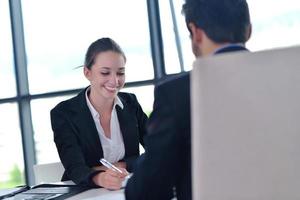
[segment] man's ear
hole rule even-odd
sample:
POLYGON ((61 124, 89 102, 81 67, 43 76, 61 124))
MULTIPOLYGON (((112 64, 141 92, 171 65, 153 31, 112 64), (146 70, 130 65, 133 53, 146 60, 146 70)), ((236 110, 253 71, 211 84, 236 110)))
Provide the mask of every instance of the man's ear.
POLYGON ((91 72, 88 68, 84 66, 83 69, 84 74, 87 79, 90 80, 91 72))
POLYGON ((202 29, 197 27, 194 23, 190 22, 188 25, 188 27, 191 33, 191 38, 194 42, 199 43, 201 43, 203 39, 203 33, 204 33, 202 29))
POLYGON ((246 41, 248 41, 250 39, 252 32, 252 25, 250 24, 247 28, 247 33, 246 31, 247 37, 246 41))

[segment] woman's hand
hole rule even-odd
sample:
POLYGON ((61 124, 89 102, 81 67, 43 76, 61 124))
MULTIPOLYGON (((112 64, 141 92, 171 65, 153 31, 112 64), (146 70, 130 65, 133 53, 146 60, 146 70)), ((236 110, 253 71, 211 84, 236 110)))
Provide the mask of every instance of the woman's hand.
POLYGON ((95 170, 102 171, 106 171, 108 168, 102 165, 93 167, 91 167, 95 170))
MULTIPOLYGON (((112 164, 119 168, 123 168, 126 169, 126 162, 117 162, 112 164)), ((128 172, 127 171, 127 173, 128 173, 128 172)))
MULTIPOLYGON (((126 163, 124 162, 117 162, 112 164, 116 166, 116 167, 126 169, 126 163)), ((102 165, 98 166, 93 167, 93 169, 103 171, 107 170, 108 168, 102 165)), ((129 173, 125 170, 127 173, 127 174, 129 173)))
POLYGON ((121 184, 125 177, 128 173, 125 168, 120 168, 120 170, 124 173, 121 173, 117 172, 112 169, 106 169, 106 171, 98 174, 93 177, 93 182, 97 185, 98 185, 107 189, 116 190, 120 189, 122 185, 121 184))

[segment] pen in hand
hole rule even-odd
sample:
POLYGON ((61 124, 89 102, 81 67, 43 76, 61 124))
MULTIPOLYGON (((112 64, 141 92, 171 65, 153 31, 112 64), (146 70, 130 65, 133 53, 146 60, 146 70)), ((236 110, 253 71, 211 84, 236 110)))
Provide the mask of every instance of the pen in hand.
MULTIPOLYGON (((106 167, 122 174, 124 174, 124 172, 122 171, 114 165, 109 162, 103 158, 99 160, 101 161, 100 162, 106 167)), ((126 177, 125 175, 123 182, 122 180, 121 186, 123 189, 126 185, 128 180, 132 175, 132 174, 125 173, 126 177)))
POLYGON ((114 169, 113 170, 122 174, 123 174, 123 172, 115 166, 108 161, 103 158, 101 159, 100 160, 101 164, 102 164, 106 167, 110 169, 114 169))

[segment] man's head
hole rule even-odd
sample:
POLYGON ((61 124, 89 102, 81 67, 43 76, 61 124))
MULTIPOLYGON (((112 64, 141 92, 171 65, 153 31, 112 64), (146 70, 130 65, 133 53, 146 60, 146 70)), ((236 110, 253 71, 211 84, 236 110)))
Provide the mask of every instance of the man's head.
POLYGON ((248 6, 246 0, 187 0, 183 6, 182 11, 185 16, 187 26, 191 34, 192 41, 194 54, 198 57, 199 56, 207 54, 209 50, 205 51, 206 48, 209 48, 208 44, 212 49, 211 44, 215 47, 225 44, 232 43, 245 43, 249 39, 251 31, 251 27, 249 11, 248 6))

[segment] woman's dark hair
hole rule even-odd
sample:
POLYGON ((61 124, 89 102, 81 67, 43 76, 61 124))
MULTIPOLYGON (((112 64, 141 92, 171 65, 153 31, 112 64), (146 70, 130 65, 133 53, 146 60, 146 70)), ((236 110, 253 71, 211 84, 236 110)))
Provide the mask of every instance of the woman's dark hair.
POLYGON ((248 6, 246 0, 185 0, 182 11, 185 16, 187 25, 191 22, 195 24, 198 27, 204 30, 208 37, 215 42, 220 43, 226 42, 235 43, 244 43, 248 40, 249 34, 250 20, 250 16, 248 6))
POLYGON ((126 57, 123 51, 119 45, 113 40, 110 38, 100 38, 94 42, 89 46, 85 56, 85 59, 84 66, 88 68, 90 70, 95 61, 96 56, 100 53, 102 52, 111 51, 121 54, 126 62, 126 57))

